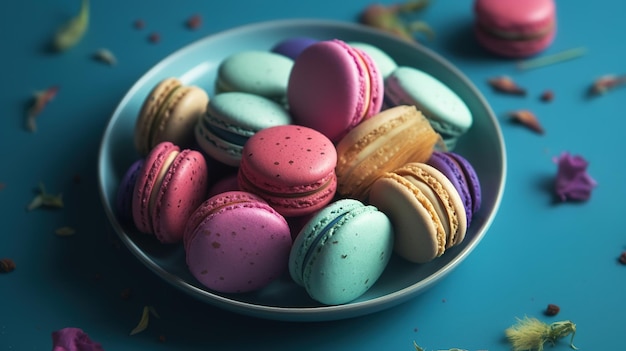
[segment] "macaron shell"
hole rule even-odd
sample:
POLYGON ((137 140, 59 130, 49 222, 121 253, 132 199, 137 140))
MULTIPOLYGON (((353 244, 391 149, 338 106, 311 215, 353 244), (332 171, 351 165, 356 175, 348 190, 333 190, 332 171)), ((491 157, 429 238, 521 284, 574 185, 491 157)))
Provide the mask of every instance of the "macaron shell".
POLYGON ((242 160, 239 170, 239 185, 242 190, 252 192, 260 196, 270 203, 281 214, 291 216, 304 215, 312 212, 320 208, 332 200, 336 190, 336 182, 335 169, 337 158, 335 147, 329 139, 319 132, 310 128, 296 125, 286 125, 267 128, 260 131, 250 138, 244 146, 242 160))
POLYGON ((289 80, 287 94, 288 104, 295 123, 315 129, 321 132, 334 142, 339 140, 347 132, 363 120, 380 111, 382 104, 383 90, 382 77, 366 54, 352 48, 341 40, 330 40, 316 43, 305 49, 295 61, 289 80))
POLYGON ((430 124, 420 112, 416 110, 414 106, 397 106, 390 109, 385 110, 360 124, 349 132, 336 146, 338 157, 336 170, 338 181, 337 191, 342 195, 349 196, 365 201, 371 185, 376 179, 386 172, 392 171, 408 162, 425 162, 430 157, 435 145, 439 140, 439 136, 432 128, 430 124))
POLYGON ((144 164, 144 159, 139 159, 134 162, 131 165, 127 170, 119 184, 116 196, 116 204, 115 206, 117 214, 121 222, 132 222, 132 206, 133 192, 140 171, 144 164))
POLYGON ((398 66, 395 60, 385 52, 376 46, 363 42, 347 42, 352 47, 358 49, 366 53, 374 62, 376 66, 380 72, 383 79, 390 75, 398 66))
POLYGON ((395 236, 394 252, 408 261, 416 263, 426 263, 443 254, 445 250, 446 236, 441 221, 438 217, 432 204, 422 193, 407 180, 395 173, 389 173, 374 182, 370 192, 370 203, 388 216, 393 224, 395 236))
POLYGON ((272 47, 270 51, 276 53, 283 55, 290 58, 294 60, 299 56, 301 52, 311 45, 319 41, 320 40, 308 37, 294 37, 279 41, 276 45, 272 47))
POLYGON ((468 187, 472 198, 472 213, 478 212, 481 206, 482 202, 482 190, 479 177, 475 169, 469 161, 464 157, 457 153, 449 152, 448 155, 454 159, 457 163, 465 175, 465 179, 468 183, 468 187))
POLYGON ((282 55, 266 51, 244 51, 232 55, 223 60, 218 69, 218 76, 216 82, 216 91, 219 93, 233 91, 245 92, 262 96, 279 102, 283 101, 285 97, 290 73, 294 64, 292 60, 282 55))
POLYGON ((477 22, 482 26, 490 30, 496 30, 522 36, 527 35, 533 35, 554 25, 556 8, 554 0, 527 0, 523 1, 509 0, 476 0, 474 4, 474 10, 477 22))
POLYGON ((186 86, 178 89, 176 91, 162 111, 162 113, 155 122, 151 135, 151 145, 155 145, 164 141, 169 141, 177 145, 182 148, 190 148, 195 144, 194 128, 198 121, 202 116, 206 110, 207 104, 209 100, 208 96, 203 89, 193 86, 186 86))
POLYGON ((412 67, 400 66, 385 81, 385 99, 392 105, 413 105, 424 114, 431 124, 434 130, 441 134, 444 139, 457 138, 462 135, 471 127, 473 120, 470 110, 460 97, 448 87, 436 78, 427 73, 412 67))
POLYGON ((179 147, 169 142, 163 142, 155 146, 146 157, 144 165, 139 173, 137 180, 135 184, 134 193, 132 201, 133 220, 139 232, 153 234, 153 224, 151 219, 150 202, 151 195, 156 185, 163 166, 170 153, 180 151, 179 147))
POLYGON ((470 225, 473 211, 473 200, 468 187, 468 183, 463 172, 457 162, 447 153, 436 151, 434 151, 427 163, 431 166, 437 169, 446 176, 457 190, 459 194, 464 206, 468 224, 468 227, 470 225))
POLYGON ((153 88, 144 101, 135 124, 134 135, 135 148, 137 149, 142 156, 147 155, 151 148, 150 145, 150 135, 153 122, 160 107, 165 101, 173 90, 181 86, 181 82, 176 78, 170 77, 161 81, 153 88))
POLYGON ((155 205, 152 211, 154 233, 158 240, 164 243, 176 243, 182 241, 187 220, 196 209, 207 198, 208 180, 208 171, 206 162, 202 154, 195 150, 185 149, 180 153, 169 167, 168 171, 157 194, 155 205))
POLYGON ((189 237, 189 242, 186 248, 186 260, 192 274, 204 285, 210 289, 227 293, 237 293, 257 290, 265 286, 283 274, 286 269, 291 243, 290 231, 286 220, 265 203, 250 201, 241 203, 236 202, 222 206, 203 220, 189 237))

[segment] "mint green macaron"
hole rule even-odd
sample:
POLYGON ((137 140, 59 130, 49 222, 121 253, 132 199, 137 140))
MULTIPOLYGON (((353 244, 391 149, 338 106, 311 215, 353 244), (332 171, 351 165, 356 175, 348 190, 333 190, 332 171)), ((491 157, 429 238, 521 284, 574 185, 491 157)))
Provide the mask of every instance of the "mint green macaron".
POLYGON ((195 135, 197 144, 206 154, 227 165, 237 167, 241 159, 241 153, 244 145, 250 137, 260 130, 273 126, 291 124, 292 120, 290 115, 283 106, 271 100, 258 95, 240 92, 228 92, 215 95, 208 103, 205 114, 199 119, 195 129, 195 135))
POLYGON ((295 240, 290 253, 289 264, 289 271, 292 278, 297 284, 304 287, 311 298, 326 305, 335 305, 347 303, 356 299, 369 290, 382 274, 388 263, 393 251, 394 236, 391 222, 386 215, 373 206, 364 204, 355 199, 341 199, 328 205, 313 216, 301 230, 295 240))
POLYGON ((385 79, 385 104, 387 108, 399 105, 415 105, 429 121, 434 130, 440 134, 448 150, 453 150, 459 138, 467 132, 472 125, 473 117, 467 105, 454 91, 432 75, 412 67, 400 66, 385 79))
POLYGON ((243 51, 229 56, 220 63, 218 69, 215 89, 217 93, 238 91, 262 96, 281 103, 285 100, 289 76, 293 65, 293 60, 285 56, 267 51, 243 51))

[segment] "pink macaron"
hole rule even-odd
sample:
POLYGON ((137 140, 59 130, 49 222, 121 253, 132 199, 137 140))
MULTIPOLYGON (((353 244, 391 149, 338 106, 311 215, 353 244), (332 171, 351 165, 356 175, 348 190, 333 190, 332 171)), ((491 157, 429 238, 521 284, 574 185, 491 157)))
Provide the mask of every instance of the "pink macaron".
POLYGON ((361 50, 354 48, 339 39, 316 42, 308 47, 296 58, 289 78, 287 94, 289 108, 295 123, 318 130, 334 142, 338 140, 357 124, 377 113, 381 110, 384 95, 383 78, 381 73, 372 59, 368 54, 361 50))
POLYGON ((259 195, 280 213, 285 216, 301 216, 309 214, 319 209, 331 201, 336 192, 337 182, 335 171, 337 160, 337 152, 332 142, 323 134, 313 129, 297 125, 282 125, 264 129, 253 135, 244 146, 238 176, 239 189, 259 195))
POLYGON ((292 241, 289 227, 285 219, 263 200, 256 195, 240 191, 233 191, 219 194, 208 199, 192 214, 188 221, 184 236, 184 245, 187 265, 193 276, 207 288, 223 293, 239 293, 257 290, 267 285, 286 272, 292 241))
POLYGON ((556 6, 554 0, 476 0, 474 4, 474 11, 476 20, 475 31, 478 42, 488 50, 502 56, 516 58, 527 57, 538 53, 547 48, 554 39, 556 31, 556 6))
POLYGON ((181 242, 187 219, 206 198, 208 186, 208 171, 206 162, 203 155, 197 151, 189 149, 182 150, 171 142, 161 142, 154 147, 146 157, 144 165, 137 176, 132 201, 132 212, 133 220, 138 230, 143 233, 154 234, 161 243, 172 243, 181 242))

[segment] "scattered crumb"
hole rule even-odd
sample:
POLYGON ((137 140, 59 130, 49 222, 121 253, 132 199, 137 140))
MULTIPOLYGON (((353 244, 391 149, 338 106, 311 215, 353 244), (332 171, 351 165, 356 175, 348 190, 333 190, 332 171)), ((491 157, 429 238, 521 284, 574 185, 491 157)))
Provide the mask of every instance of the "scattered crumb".
POLYGON ((187 27, 192 30, 196 30, 197 29, 201 26, 202 22, 202 17, 198 14, 194 14, 196 15, 191 16, 186 22, 187 27))
POLYGON ((618 259, 621 264, 626 265, 626 251, 622 252, 618 259))
POLYGON ((554 97, 554 95, 553 91, 549 90, 547 90, 543 92, 540 97, 541 101, 545 102, 549 102, 553 101, 554 97))
POLYGON ((149 35, 148 39, 150 42, 155 44, 160 42, 161 38, 160 34, 156 32, 154 32, 149 35))
POLYGON ((144 28, 145 26, 145 22, 143 20, 139 19, 138 19, 133 22, 133 24, 134 28, 140 30, 144 28))
POLYGON ((16 267, 15 263, 12 259, 8 258, 2 258, 4 259, 0 259, 0 273, 8 273, 13 271, 16 267))
POLYGON ((547 316, 553 316, 557 315, 560 311, 560 307, 558 305, 554 304, 548 304, 546 309, 544 313, 547 316))
POLYGON ((55 234, 58 236, 71 236, 75 234, 76 232, 77 231, 73 228, 68 226, 63 226, 65 227, 61 227, 55 230, 55 234))

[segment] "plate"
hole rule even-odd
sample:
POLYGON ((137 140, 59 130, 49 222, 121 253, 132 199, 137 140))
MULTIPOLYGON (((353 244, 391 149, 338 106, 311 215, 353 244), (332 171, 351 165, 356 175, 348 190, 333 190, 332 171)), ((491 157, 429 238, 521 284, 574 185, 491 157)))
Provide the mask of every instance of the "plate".
POLYGON ((248 25, 208 36, 178 50, 161 61, 141 77, 125 95, 115 110, 104 132, 99 154, 98 175, 99 189, 105 210, 112 226, 128 249, 145 265, 164 280, 188 294, 213 305, 235 312, 262 318, 293 321, 311 321, 334 320, 359 316, 389 308, 416 296, 439 281, 463 261, 479 243, 486 233, 497 212, 504 189, 506 166, 504 142, 498 122, 489 105, 475 86, 456 68, 442 57, 418 44, 407 42, 375 29, 351 23, 302 19, 275 21, 248 25), (212 96, 217 67, 223 59, 232 54, 246 50, 268 50, 278 41, 294 36, 306 36, 324 40, 337 38, 346 41, 361 41, 377 46, 393 57, 399 65, 413 66, 431 74, 447 85, 465 101, 474 116, 473 126, 460 140, 455 150, 473 163, 481 182, 483 193, 482 208, 475 215, 464 241, 430 263, 418 265, 393 257, 384 273, 372 288, 355 301, 344 305, 324 306, 309 298, 304 289, 299 287, 286 276, 257 292, 241 294, 223 294, 206 289, 190 274, 186 267, 182 245, 162 245, 152 237, 139 233, 134 229, 119 222, 114 213, 115 196, 118 185, 126 170, 139 156, 133 150, 133 132, 135 121, 144 99, 152 88, 163 78, 177 76, 186 84, 195 84, 205 89, 212 96))

